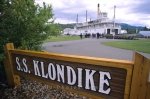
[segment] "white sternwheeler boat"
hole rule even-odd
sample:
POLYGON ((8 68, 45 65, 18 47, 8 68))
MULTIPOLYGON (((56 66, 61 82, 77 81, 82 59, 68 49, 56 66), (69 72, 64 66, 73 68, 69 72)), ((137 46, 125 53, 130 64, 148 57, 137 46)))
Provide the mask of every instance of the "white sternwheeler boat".
POLYGON ((75 27, 74 25, 74 29, 68 28, 64 29, 64 34, 74 35, 78 35, 82 34, 83 35, 88 34, 92 35, 93 34, 102 34, 100 35, 105 34, 103 35, 109 34, 116 35, 121 34, 121 28, 120 24, 115 22, 115 12, 116 6, 114 6, 114 17, 111 21, 108 17, 108 16, 107 12, 101 12, 100 7, 100 6, 98 3, 97 10, 98 8, 97 13, 97 19, 93 20, 87 21, 87 10, 86 13, 86 22, 82 23, 78 23, 78 14, 77 17, 77 21, 75 27))

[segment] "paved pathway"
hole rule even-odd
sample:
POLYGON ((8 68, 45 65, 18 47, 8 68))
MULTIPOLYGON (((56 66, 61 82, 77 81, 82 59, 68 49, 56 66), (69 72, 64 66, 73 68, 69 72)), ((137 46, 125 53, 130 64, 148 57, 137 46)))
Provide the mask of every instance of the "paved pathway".
MULTIPOLYGON (((132 60, 133 52, 133 51, 121 49, 108 46, 106 46, 100 43, 103 42, 112 41, 112 39, 84 39, 82 40, 69 41, 57 42, 50 42, 43 44, 44 50, 49 51, 47 52, 51 52, 70 54, 76 55, 89 56, 96 57, 109 58, 125 60, 132 60)), ((150 58, 150 54, 143 54, 145 55, 150 58)), ((113 41, 115 41, 114 39, 113 41)))

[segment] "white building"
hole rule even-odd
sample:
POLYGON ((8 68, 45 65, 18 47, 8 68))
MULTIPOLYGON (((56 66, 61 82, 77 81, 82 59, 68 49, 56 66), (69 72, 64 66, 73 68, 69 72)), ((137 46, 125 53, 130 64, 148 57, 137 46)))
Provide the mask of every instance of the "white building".
POLYGON ((127 34, 127 30, 121 30, 121 34, 127 34))
POLYGON ((150 31, 140 31, 139 34, 145 37, 150 37, 150 31))

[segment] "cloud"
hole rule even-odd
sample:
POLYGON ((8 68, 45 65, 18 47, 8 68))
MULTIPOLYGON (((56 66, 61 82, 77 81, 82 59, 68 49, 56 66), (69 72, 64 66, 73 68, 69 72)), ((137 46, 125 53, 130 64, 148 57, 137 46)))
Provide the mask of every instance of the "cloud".
MULTIPOLYGON (((60 18, 61 15, 61 18, 71 20, 75 22, 76 22, 77 15, 78 13, 78 21, 80 22, 84 22, 86 17, 86 10, 85 9, 78 11, 75 10, 76 8, 74 10, 68 9, 56 10, 54 11, 55 15, 53 15, 57 18, 55 19, 60 18), (75 11, 77 12, 74 12, 75 11)), ((90 18, 93 19, 95 19, 95 14, 96 16, 95 12, 89 11, 88 12, 88 20, 90 20, 90 18)))
POLYGON ((70 23, 72 22, 76 22, 76 17, 78 13, 79 18, 79 22, 85 22, 85 12, 87 9, 88 13, 88 21, 91 17, 91 19, 96 19, 97 15, 97 4, 100 3, 100 7, 101 11, 108 12, 108 17, 111 19, 113 19, 114 12, 113 8, 115 4, 116 6, 116 20, 120 20, 118 22, 131 24, 136 25, 143 25, 150 26, 150 23, 149 24, 148 21, 150 22, 150 7, 149 8, 150 3, 149 0, 57 0, 57 3, 56 0, 35 0, 38 4, 42 4, 43 1, 47 3, 48 4, 52 4, 53 9, 55 17, 56 17, 56 21, 61 23, 66 22, 70 23))
POLYGON ((132 10, 133 13, 148 14, 150 14, 150 6, 149 8, 150 4, 150 1, 148 0, 141 0, 141 2, 133 7, 132 10))
POLYGON ((149 8, 150 4, 150 1, 148 0, 138 0, 138 3, 135 5, 130 7, 130 10, 128 10, 129 14, 130 16, 130 14, 134 14, 134 17, 131 19, 134 19, 130 21, 133 23, 134 23, 134 25, 140 24, 141 25, 150 27, 150 22, 149 24, 150 20, 150 6, 149 8))
POLYGON ((63 18, 57 18, 55 22, 58 23, 74 23, 74 21, 69 19, 63 18))

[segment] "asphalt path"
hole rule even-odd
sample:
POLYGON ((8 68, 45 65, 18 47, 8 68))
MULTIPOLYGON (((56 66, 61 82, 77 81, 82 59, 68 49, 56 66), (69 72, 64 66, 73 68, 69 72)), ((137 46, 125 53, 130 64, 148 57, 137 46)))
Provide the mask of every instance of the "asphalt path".
MULTIPOLYGON (((43 48, 44 50, 49 52, 56 53, 69 54, 74 55, 89 56, 93 57, 108 58, 113 59, 128 60, 132 60, 134 51, 122 49, 112 47, 103 45, 102 42, 114 41, 118 41, 120 40, 106 39, 94 39, 91 38, 87 39, 77 40, 71 41, 67 41, 55 42, 51 42, 45 43, 43 44, 43 48)), ((150 58, 150 54, 140 53, 142 54, 149 58, 150 58)))

